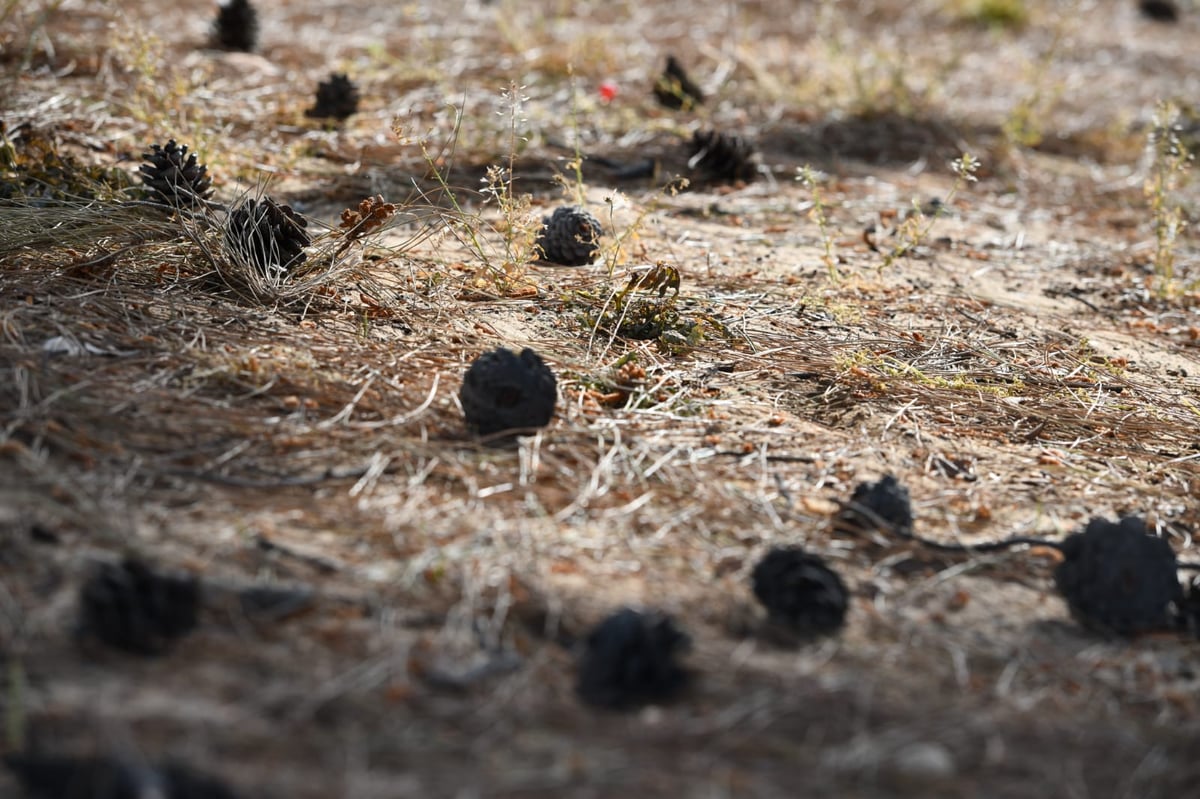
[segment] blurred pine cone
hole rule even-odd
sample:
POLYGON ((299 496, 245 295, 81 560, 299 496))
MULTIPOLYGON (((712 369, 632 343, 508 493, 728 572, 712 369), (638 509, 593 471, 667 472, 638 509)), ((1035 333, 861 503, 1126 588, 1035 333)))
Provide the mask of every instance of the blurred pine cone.
POLYGON ((542 218, 543 226, 535 242, 535 248, 541 259, 556 264, 571 266, 579 266, 591 264, 600 248, 599 239, 603 231, 601 223, 590 213, 576 206, 564 206, 556 209, 551 216, 542 218))
POLYGON ((1177 23, 1181 14, 1178 4, 1172 0, 1139 0, 1138 7, 1143 16, 1154 21, 1164 23, 1177 23))
POLYGON ((222 49, 244 52, 251 52, 256 48, 259 30, 257 12, 248 0, 231 0, 219 6, 218 13, 212 25, 211 37, 215 45, 222 49))
POLYGON ((315 106, 305 111, 306 116, 316 118, 328 118, 344 120, 357 112, 360 97, 358 89, 346 74, 332 73, 329 80, 318 84, 315 106))
POLYGON ((194 578, 159 574, 138 560, 126 559, 121 565, 104 564, 82 585, 80 593, 80 631, 116 648, 136 654, 149 656, 163 653, 175 639, 182 637, 196 627, 200 594, 199 582, 194 578))
POLYGON ((490 436, 508 431, 523 430, 545 426, 552 420, 557 398, 555 376, 533 349, 526 348, 518 355, 505 348, 496 348, 477 357, 465 374, 459 395, 468 427, 482 436, 490 436))
POLYGON ((307 260, 303 249, 312 242, 306 230, 307 220, 287 205, 277 203, 268 196, 260 200, 250 199, 241 203, 230 213, 225 232, 226 245, 240 259, 266 272, 291 270, 307 260))
POLYGON ((675 110, 691 110, 703 104, 705 99, 702 91, 698 85, 692 81, 674 55, 668 55, 665 70, 657 79, 653 88, 654 95, 662 106, 675 110))
POLYGON ((752 576, 754 594, 767 610, 770 620, 791 631, 803 635, 826 634, 833 633, 843 625, 848 605, 848 592, 838 574, 829 568, 819 556, 808 554, 801 547, 773 548, 755 566, 752 576))
POLYGON ((875 530, 886 532, 898 532, 904 535, 911 535, 914 520, 909 490, 890 474, 875 482, 862 482, 856 486, 850 499, 838 514, 834 522, 837 529, 849 532, 861 532, 875 530))
POLYGON ((688 648, 690 640, 667 616, 656 613, 645 614, 629 609, 623 609, 605 619, 588 634, 579 669, 577 692, 583 701, 593 706, 621 710, 672 699, 686 686, 689 674, 676 661, 677 656, 688 648))
POLYGON ((140 165, 139 172, 145 186, 163 202, 175 208, 193 208, 204 205, 212 195, 211 180, 207 175, 206 167, 198 163, 197 155, 188 153, 187 145, 179 145, 171 138, 164 147, 155 143, 142 157, 148 162, 140 165))
POLYGON ((1166 540, 1147 533, 1143 521, 1136 517, 1126 517, 1115 523, 1102 518, 1091 519, 1083 531, 1068 536, 1062 546, 1063 560, 1055 570, 1054 579, 1073 616, 1084 626, 1099 632, 1124 636, 1164 629, 1171 626, 1171 613, 1183 603, 1184 595, 1178 579, 1175 554, 1166 540))
POLYGON ((714 130, 706 131, 696 131, 688 144, 689 159, 687 167, 705 179, 716 182, 754 181, 758 171, 756 151, 752 144, 744 138, 735 134, 723 134, 714 130))
POLYGON ((235 793, 222 782, 181 765, 169 763, 159 767, 115 758, 46 756, 38 754, 19 754, 6 757, 5 762, 32 799, 147 799, 152 796, 161 799, 235 799, 235 793))

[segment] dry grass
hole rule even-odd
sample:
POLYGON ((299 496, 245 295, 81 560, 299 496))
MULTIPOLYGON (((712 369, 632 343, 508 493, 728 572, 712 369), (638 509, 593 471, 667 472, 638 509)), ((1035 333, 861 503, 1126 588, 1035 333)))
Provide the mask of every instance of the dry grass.
POLYGON ((26 165, 47 147, 87 167, 135 166, 147 144, 177 137, 209 164, 222 207, 265 192, 311 217, 308 271, 269 281, 222 246, 223 207, 173 217, 90 171, 85 182, 0 205, 0 498, 0 651, 9 673, 2 701, 24 736, 62 750, 179 758, 224 776, 250 796, 794 796, 875 796, 1178 795, 1197 778, 1196 642, 1172 637, 1107 642, 1077 628, 1052 590, 1048 552, 950 556, 897 540, 853 538, 829 529, 828 517, 859 481, 894 472, 912 489, 921 534, 968 545, 1019 533, 1058 537, 1095 515, 1144 514, 1188 561, 1196 554, 1199 388, 1195 226, 1176 229, 1171 274, 1157 272, 1160 214, 1194 223, 1198 197, 1182 165, 1147 195, 1157 164, 1145 145, 1158 101, 1195 93, 1194 20, 1152 27, 1125 2, 1026 4, 1023 25, 975 25, 982 3, 571 5, 467 2, 463 7, 265 3, 261 55, 200 50, 208 20, 194 9, 127 4, 121 10, 70 1, 0 8, 7 160, 26 165), (302 583, 316 589, 311 606, 282 621, 247 618, 210 599, 200 631, 163 659, 141 662, 73 640, 74 595, 93 562, 131 551, 221 585, 302 583), (573 642, 608 611, 628 603, 666 609, 693 635, 697 685, 680 703, 627 716, 595 714, 573 698, 573 642), (747 575, 768 546, 797 541, 829 557, 854 593, 848 628, 837 638, 789 650, 744 634, 755 618, 747 575), (549 428, 506 449, 472 440, 463 427, 457 387, 472 358, 498 345, 535 347, 559 375, 560 411, 549 428), (758 141, 766 174, 750 186, 666 188, 687 166, 682 143, 697 126, 746 133, 758 141), (527 263, 525 240, 553 205, 582 200, 611 230, 596 266, 569 270, 527 263), (654 108, 648 90, 668 51, 677 54, 714 100, 691 116, 654 108), (363 111, 336 128, 303 117, 318 79, 346 70, 362 89, 363 111), (380 193, 399 208, 387 227, 350 242, 338 213, 380 193), (624 182, 580 155, 661 162, 655 180, 624 182), (966 150, 981 159, 980 182, 956 192, 950 161, 966 150), (657 262, 678 270, 679 289, 636 282, 657 262), (816 218, 812 188, 793 179, 806 164, 823 173, 816 218), (935 196, 948 200, 938 217, 904 218, 935 196), (628 336, 630 318, 663 327, 642 341, 628 336), (605 80, 621 90, 609 104, 597 92, 605 80))

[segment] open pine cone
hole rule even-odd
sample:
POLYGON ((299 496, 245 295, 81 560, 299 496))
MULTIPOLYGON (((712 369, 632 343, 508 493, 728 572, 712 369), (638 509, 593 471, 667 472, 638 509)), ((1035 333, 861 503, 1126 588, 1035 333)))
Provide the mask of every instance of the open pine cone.
POLYGON ((266 272, 291 270, 307 260, 303 249, 312 243, 307 231, 307 220, 287 205, 277 203, 267 196, 259 200, 249 199, 241 203, 230 213, 225 232, 226 243, 237 258, 266 272))
POLYGON ((773 548, 755 566, 752 576, 754 594, 767 610, 770 621, 794 632, 807 635, 828 634, 837 631, 843 624, 848 604, 847 590, 838 574, 828 567, 820 557, 807 553, 801 547, 773 548))
POLYGON ((555 376, 533 349, 526 348, 518 355, 504 347, 481 354, 471 365, 464 378, 459 395, 468 427, 482 436, 490 436, 509 431, 543 427, 552 420, 557 398, 557 385, 555 376))
POLYGON ((1084 626, 1099 632, 1125 636, 1164 629, 1172 625, 1172 613, 1185 599, 1178 579, 1175 554, 1167 541, 1147 532, 1140 517, 1126 517, 1115 523, 1102 518, 1091 519, 1083 531, 1068 536, 1062 546, 1063 560, 1055 570, 1054 579, 1073 616, 1084 626))
POLYGON ((227 50, 245 52, 251 52, 256 48, 259 30, 257 12, 248 0, 229 0, 219 6, 218 13, 212 25, 211 38, 216 47, 227 50))
POLYGON ((668 55, 665 70, 656 80, 653 90, 655 97, 662 106, 675 110, 691 110, 704 103, 704 94, 700 88, 686 73, 679 61, 672 55, 668 55))
POLYGON ((199 582, 194 578, 157 573, 138 560, 128 559, 119 565, 105 563, 85 582, 80 591, 80 632, 91 635, 108 645, 131 653, 149 656, 163 653, 175 639, 182 637, 196 627, 200 595, 199 582))
POLYGON ((600 250, 599 238, 603 231, 602 225, 592 214, 576 206, 564 206, 556 209, 552 215, 543 218, 543 226, 535 242, 535 248, 542 259, 551 263, 570 266, 580 266, 590 264, 600 250))
POLYGON ((357 112, 359 100, 359 90, 346 74, 333 73, 328 80, 318 84, 315 106, 305 111, 306 116, 317 118, 325 118, 345 120, 357 112))
POLYGON ((207 175, 207 168, 199 163, 194 153, 189 154, 187 145, 179 145, 172 138, 165 146, 154 144, 142 157, 148 162, 140 165, 139 172, 145 186, 163 202, 175 208, 192 208, 204 205, 212 195, 211 180, 207 175))
POLYGON ((675 661, 677 656, 689 647, 690 639, 667 616, 657 613, 643 613, 630 609, 623 609, 605 619, 589 633, 580 665, 577 692, 581 699, 591 705, 615 710, 629 709, 674 698, 687 684, 689 673, 675 661))
POLYGON ((703 179, 715 182, 727 183, 740 181, 747 182, 754 180, 758 173, 757 156, 754 146, 743 137, 735 134, 724 134, 714 130, 695 132, 688 144, 689 159, 687 164, 691 170, 703 179))

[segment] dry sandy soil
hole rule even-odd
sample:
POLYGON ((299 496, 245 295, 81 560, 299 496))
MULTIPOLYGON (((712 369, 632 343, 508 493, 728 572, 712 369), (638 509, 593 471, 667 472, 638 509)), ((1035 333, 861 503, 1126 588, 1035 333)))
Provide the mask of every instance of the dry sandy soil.
MULTIPOLYGON (((7 186, 22 187, 0 212, 0 652, 6 727, 2 749, 187 762, 250 797, 948 796, 1183 797, 1200 785, 1200 641, 1175 634, 1110 640, 1077 626, 1053 589, 1053 549, 943 555, 893 537, 836 534, 828 517, 859 482, 893 472, 911 489, 921 535, 970 544, 1026 533, 1058 539, 1094 517, 1141 513, 1186 561, 1198 561, 1200 254, 1194 226, 1200 194, 1151 138, 1159 101, 1177 102, 1183 144, 1200 142, 1200 12, 1166 25, 1140 17, 1133 2, 674 2, 258 3, 263 31, 254 55, 206 49, 211 4, 32 0, 0 9, 7 186), (200 228, 103 198, 88 202, 22 180, 52 151, 76 166, 135 171, 146 147, 174 137, 209 166, 220 202, 264 191, 312 218, 314 264, 339 248, 338 212, 376 193, 401 206, 390 227, 353 245, 307 282, 250 291, 200 228), (626 713, 594 711, 574 696, 578 640, 594 622, 625 605, 665 610, 691 635, 692 687, 677 702, 626 713), (78 588, 99 563, 133 553, 166 570, 202 576, 206 599, 199 628, 158 658, 122 654, 76 633, 78 588), (550 427, 514 447, 484 447, 466 432, 456 392, 470 360, 496 345, 536 347, 559 377, 559 411, 550 427), (767 548, 800 543, 835 565, 853 594, 841 634, 793 647, 759 637, 748 574, 767 548), (600 260, 580 269, 527 264, 529 233, 552 207, 581 197, 607 228, 600 260), (762 172, 750 183, 664 188, 688 167, 684 142, 698 128, 741 134, 757 144, 762 172), (660 109, 649 90, 668 52, 677 55, 710 96, 695 112, 660 109), (346 71, 362 90, 360 112, 337 127, 306 117, 318 80, 346 71), (637 341, 614 331, 611 309, 623 299, 669 317, 664 335, 637 341), (679 296, 622 294, 635 270, 660 262, 679 270, 679 296), (229 598, 250 585, 301 589, 294 607, 251 613, 229 598), (619 181, 595 159, 660 159, 654 177, 619 181), (957 180, 950 164, 965 151, 979 160, 978 182, 957 180), (500 165, 504 192, 481 192, 488 166, 500 165), (938 197, 942 212, 903 220, 938 197), (818 173, 815 188, 795 179, 806 164, 818 173)), ((0 773, 0 795, 19 790, 0 773)))

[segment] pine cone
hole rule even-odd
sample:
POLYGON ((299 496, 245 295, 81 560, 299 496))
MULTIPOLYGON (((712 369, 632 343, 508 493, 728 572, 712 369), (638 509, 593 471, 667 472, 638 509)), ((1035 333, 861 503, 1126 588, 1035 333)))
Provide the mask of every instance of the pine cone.
POLYGON ((886 475, 875 483, 864 482, 856 485, 850 500, 838 514, 835 520, 835 528, 849 532, 861 532, 873 530, 896 531, 906 534, 911 534, 914 522, 909 491, 892 475, 886 475))
POLYGON ((148 162, 140 165, 139 172, 146 187, 163 202, 175 208, 192 208, 203 205, 212 196, 211 179, 207 177, 207 167, 198 163, 195 153, 189 154, 187 145, 179 145, 171 138, 164 147, 155 143, 142 157, 148 162))
POLYGON ((674 698, 688 682, 689 674, 675 660, 690 644, 688 636, 677 628, 670 618, 656 613, 645 614, 629 609, 624 609, 607 618, 589 633, 580 666, 576 692, 583 701, 594 706, 612 709, 627 709, 674 698))
POLYGON ((1178 608, 1183 601, 1183 593, 1177 575, 1175 555, 1167 541, 1147 533, 1142 520, 1136 517, 1127 517, 1114 524, 1103 518, 1093 518, 1083 531, 1068 536, 1062 546, 1063 560, 1056 569, 1054 576, 1057 589, 1066 601, 1072 614, 1082 625, 1098 632, 1126 636, 1170 627, 1173 605, 1178 608))
POLYGON ((1151 20, 1162 23, 1177 23, 1181 14, 1178 4, 1172 0, 1139 0, 1138 7, 1143 16, 1151 20))
POLYGON ((705 99, 701 88, 692 81, 676 58, 668 54, 666 68, 656 81, 652 91, 662 106, 675 110, 691 110, 703 104, 705 99))
POLYGON ((230 213, 225 232, 226 244, 238 258, 266 272, 287 271, 303 263, 307 256, 302 250, 312 242, 307 232, 307 220, 286 204, 278 204, 268 196, 261 200, 250 199, 241 203, 230 213))
POLYGON ((1187 585, 1187 590, 1184 596, 1177 604, 1177 623, 1180 628, 1191 633, 1200 640, 1200 577, 1195 577, 1187 585))
POLYGON ((543 260, 560 265, 579 266, 591 264, 600 248, 598 241, 603 232, 602 224, 589 212, 574 206, 564 206, 556 209, 551 216, 543 217, 543 227, 535 242, 535 248, 543 260))
POLYGON ((141 799, 152 796, 164 799, 236 799, 233 791, 220 781, 177 764, 166 764, 160 768, 120 759, 92 757, 75 758, 25 754, 6 756, 5 762, 32 799, 141 799))
POLYGON ((716 131, 696 131, 688 144, 689 154, 688 167, 705 179, 716 182, 753 181, 757 175, 757 160, 755 148, 749 141, 736 134, 723 134, 716 131))
POLYGON ((103 564, 82 586, 80 594, 80 629, 111 646, 131 653, 149 656, 164 653, 174 640, 187 634, 196 627, 200 593, 199 584, 195 578, 157 574, 139 560, 127 559, 121 565, 103 564))
POLYGON ((847 590, 838 574, 829 568, 820 557, 808 554, 801 547, 773 548, 755 566, 752 576, 754 594, 767 610, 770 620, 796 633, 808 635, 833 633, 843 625, 848 604, 847 590))
POLYGON ((555 376, 533 349, 525 348, 519 356, 504 347, 481 354, 472 364, 465 375, 459 395, 468 427, 483 437, 506 432, 546 426, 553 416, 557 397, 555 376))
POLYGON ((220 6, 212 27, 212 39, 216 46, 222 49, 245 52, 251 52, 256 48, 259 30, 257 12, 248 0, 231 0, 220 6))
POLYGON ((314 107, 305 111, 306 116, 316 118, 329 118, 344 120, 356 113, 359 101, 359 90, 346 74, 332 73, 329 80, 319 83, 316 93, 316 101, 314 107))

